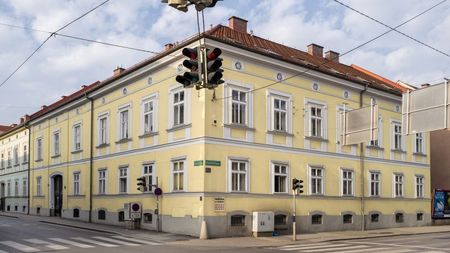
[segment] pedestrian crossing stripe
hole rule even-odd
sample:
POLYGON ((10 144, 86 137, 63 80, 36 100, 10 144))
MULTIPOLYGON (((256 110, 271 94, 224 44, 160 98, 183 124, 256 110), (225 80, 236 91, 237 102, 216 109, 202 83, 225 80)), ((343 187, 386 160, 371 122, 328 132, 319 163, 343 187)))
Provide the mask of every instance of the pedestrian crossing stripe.
POLYGON ((82 241, 84 242, 93 244, 106 247, 117 247, 120 245, 116 245, 108 243, 98 241, 85 238, 79 237, 73 237, 71 238, 78 241, 82 241))
POLYGON ((48 242, 38 239, 25 239, 23 240, 34 244, 40 244, 45 245, 45 247, 55 250, 61 250, 68 249, 67 247, 60 245, 48 242))
POLYGON ((39 252, 40 250, 36 248, 30 247, 26 245, 11 241, 1 241, 0 244, 2 244, 12 248, 14 248, 20 251, 25 252, 39 252))
POLYGON ((138 239, 132 238, 121 236, 110 236, 114 238, 115 238, 129 241, 143 244, 152 245, 161 245, 161 243, 159 243, 147 241, 142 240, 138 239))

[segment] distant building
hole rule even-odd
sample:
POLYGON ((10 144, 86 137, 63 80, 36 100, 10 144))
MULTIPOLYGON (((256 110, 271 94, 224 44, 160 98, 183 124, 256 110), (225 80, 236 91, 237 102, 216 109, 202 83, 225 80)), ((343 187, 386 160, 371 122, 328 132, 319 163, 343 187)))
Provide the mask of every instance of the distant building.
POLYGON ((428 134, 405 137, 401 135, 401 95, 405 88, 356 67, 339 63, 339 53, 331 51, 323 53, 323 47, 311 43, 305 52, 258 37, 247 32, 247 21, 237 17, 230 17, 228 26, 216 26, 201 36, 202 43, 222 50, 225 83, 214 90, 185 89, 175 81, 175 76, 183 72, 182 48, 199 46, 196 36, 177 45, 168 44, 164 52, 127 69, 117 68, 109 79, 91 84, 32 115, 29 124, 31 149, 30 153, 31 213, 37 215, 49 215, 108 224, 123 224, 125 217, 124 203, 139 202, 143 207, 142 227, 183 234, 199 235, 201 222, 206 220, 210 237, 250 235, 253 211, 274 211, 275 230, 286 232, 292 229, 292 205, 291 180, 296 177, 305 181, 305 193, 299 196, 297 203, 298 231, 305 232, 370 229, 392 227, 430 225, 430 200, 429 141, 428 134), (340 113, 344 108, 355 109, 369 104, 373 97, 379 106, 380 139, 363 145, 343 146, 340 142, 340 113), (137 177, 149 175, 153 184, 162 188, 163 196, 158 198, 150 191, 142 193, 137 190, 137 177))
POLYGON ((27 115, 21 119, 21 124, 8 127, 5 132, 0 133, 0 211, 7 212, 15 212, 28 213, 28 171, 29 137, 29 133, 25 126, 27 115))

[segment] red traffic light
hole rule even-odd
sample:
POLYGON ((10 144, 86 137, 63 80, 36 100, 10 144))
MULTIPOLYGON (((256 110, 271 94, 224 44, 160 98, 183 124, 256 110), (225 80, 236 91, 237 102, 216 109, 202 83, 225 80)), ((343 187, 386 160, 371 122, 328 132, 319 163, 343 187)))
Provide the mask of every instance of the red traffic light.
POLYGON ((198 51, 197 48, 185 48, 182 50, 182 54, 186 56, 192 60, 193 60, 197 59, 198 55, 198 51))
POLYGON ((214 48, 213 50, 208 50, 207 53, 207 60, 214 60, 216 59, 221 55, 222 51, 222 50, 218 48, 214 48))

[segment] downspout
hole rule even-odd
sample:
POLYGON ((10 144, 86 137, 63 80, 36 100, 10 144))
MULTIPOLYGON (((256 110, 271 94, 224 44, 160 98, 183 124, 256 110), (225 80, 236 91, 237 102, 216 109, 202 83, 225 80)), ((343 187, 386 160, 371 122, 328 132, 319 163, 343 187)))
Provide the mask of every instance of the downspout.
MULTIPOLYGON (((365 231, 365 216, 364 203, 365 183, 364 178, 365 172, 364 159, 365 161, 364 146, 364 142, 362 142, 358 145, 360 145, 360 162, 361 174, 360 178, 361 184, 361 191, 360 206, 361 218, 362 216, 361 223, 361 231, 365 231)), ((369 84, 365 84, 364 91, 363 89, 360 93, 359 101, 360 107, 361 109, 363 106, 363 94, 367 91, 368 85, 369 84)))
POLYGON ((93 129, 94 107, 94 103, 93 99, 88 97, 87 93, 85 93, 85 98, 90 101, 90 153, 89 158, 90 156, 89 169, 89 174, 90 172, 89 181, 89 186, 90 184, 89 191, 89 218, 88 222, 91 223, 92 221, 92 209, 93 203, 92 199, 93 193, 93 174, 92 176, 93 170, 93 144, 94 146, 93 138, 93 129))
POLYGON ((28 131, 28 144, 27 149, 28 147, 27 158, 28 163, 27 168, 28 166, 27 171, 28 176, 27 183, 27 206, 28 204, 27 211, 27 215, 30 215, 31 193, 30 185, 31 175, 31 160, 30 162, 31 156, 30 152, 31 148, 30 149, 31 141, 31 131, 30 127, 27 122, 25 125, 25 127, 28 131))

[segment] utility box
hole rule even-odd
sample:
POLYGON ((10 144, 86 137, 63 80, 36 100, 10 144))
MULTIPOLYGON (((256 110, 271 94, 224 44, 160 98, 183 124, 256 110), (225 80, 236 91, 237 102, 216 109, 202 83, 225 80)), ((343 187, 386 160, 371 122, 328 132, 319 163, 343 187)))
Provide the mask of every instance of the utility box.
POLYGON ((255 237, 266 236, 271 236, 273 231, 274 231, 274 213, 270 211, 256 211, 258 212, 253 212, 253 223, 252 230, 253 234, 255 237))
POLYGON ((127 221, 131 220, 130 213, 130 203, 124 203, 124 220, 127 221))

